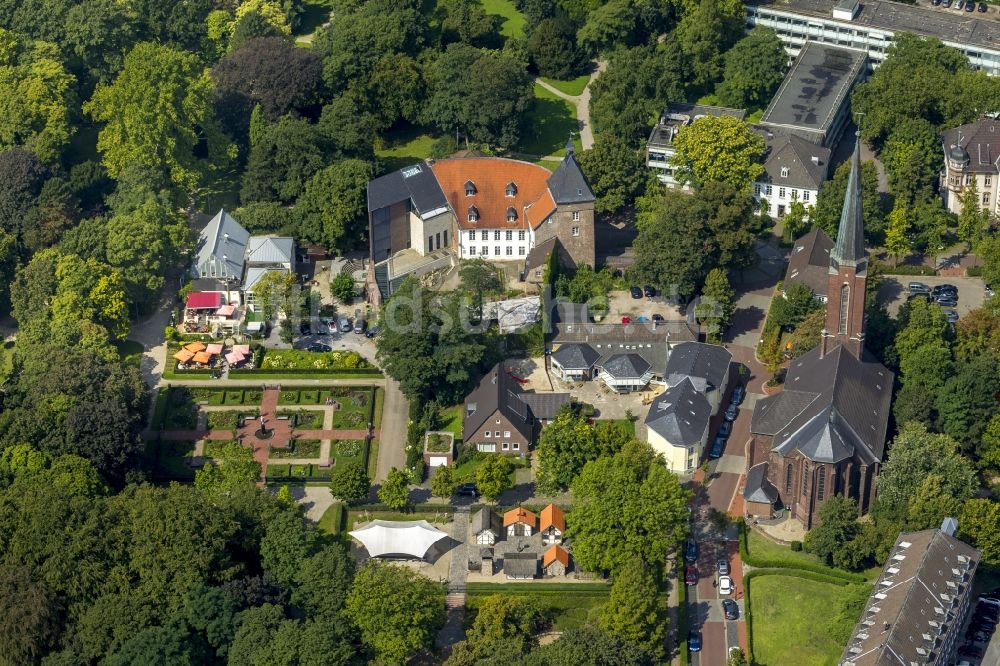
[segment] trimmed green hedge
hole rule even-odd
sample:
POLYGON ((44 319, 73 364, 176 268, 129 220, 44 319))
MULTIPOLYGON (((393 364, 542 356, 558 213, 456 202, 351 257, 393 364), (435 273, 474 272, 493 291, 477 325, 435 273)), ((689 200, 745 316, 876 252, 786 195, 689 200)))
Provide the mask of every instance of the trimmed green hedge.
POLYGON ((263 369, 257 368, 255 369, 233 369, 229 371, 230 376, 242 377, 253 376, 287 376, 302 375, 335 377, 340 376, 382 378, 383 374, 376 369, 371 368, 335 369, 328 369, 306 368, 301 369, 287 368, 279 368, 263 369))
POLYGON ((971 266, 966 268, 966 276, 971 277, 981 277, 983 274, 983 266, 971 266))
POLYGON ((799 571, 810 572, 825 577, 839 579, 848 583, 863 583, 867 582, 863 575, 832 568, 819 563, 813 564, 801 562, 792 562, 752 557, 748 551, 747 542, 747 525, 743 522, 739 522, 739 529, 740 533, 739 540, 739 545, 741 560, 746 564, 759 569, 779 569, 783 571, 799 571))
POLYGON ((893 266, 879 262, 875 262, 880 272, 886 275, 904 275, 927 276, 933 276, 938 273, 932 266, 906 264, 893 267, 893 266))

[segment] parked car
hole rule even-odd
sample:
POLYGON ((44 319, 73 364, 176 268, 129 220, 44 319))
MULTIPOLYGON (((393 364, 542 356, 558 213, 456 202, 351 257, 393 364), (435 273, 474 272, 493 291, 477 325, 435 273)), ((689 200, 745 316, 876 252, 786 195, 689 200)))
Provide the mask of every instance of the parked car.
POLYGON ((691 586, 697 584, 698 580, 698 575, 697 568, 693 565, 687 565, 685 572, 685 584, 691 586))
POLYGON ((685 543, 685 549, 684 554, 685 560, 692 562, 697 559, 698 552, 697 543, 692 539, 688 539, 685 543))
POLYGON ((724 419, 727 421, 734 421, 737 417, 739 410, 739 406, 735 404, 730 404, 727 408, 724 414, 724 419))
POLYGON ((995 593, 989 593, 980 596, 978 601, 981 605, 984 604, 995 608, 1000 609, 1000 596, 995 593))
POLYGON ((950 309, 945 309, 944 313, 948 322, 954 324, 959 320, 959 315, 956 310, 950 309))
POLYGON ((732 431, 732 422, 724 420, 721 424, 718 431, 718 436, 725 438, 729 437, 732 431))
POLYGON ((937 296, 943 293, 950 293, 957 294, 958 290, 956 286, 951 284, 941 284, 933 287, 931 291, 932 296, 938 297, 937 296))
POLYGON ((907 288, 910 293, 931 293, 931 288, 927 285, 923 283, 914 281, 915 282, 909 282, 907 288))
POLYGON ((718 558, 717 561, 718 572, 720 575, 727 576, 730 574, 730 567, 728 557, 723 555, 718 558))
POLYGON ((739 606, 733 599, 724 599, 722 604, 726 620, 735 620, 739 619, 739 606))
POLYGON ((722 456, 727 439, 718 435, 714 440, 711 448, 709 452, 709 459, 717 459, 722 456))
POLYGON ((351 332, 352 326, 349 318, 345 315, 341 315, 338 317, 337 324, 338 330, 343 333, 351 332))
POLYGON ((655 297, 656 293, 656 289, 650 285, 646 285, 643 290, 645 297, 650 298, 655 297))
POLYGON ((936 298, 936 303, 941 306, 946 307, 952 308, 957 306, 958 302, 957 295, 952 294, 948 293, 944 293, 936 298))
POLYGON ((731 404, 737 405, 741 404, 745 396, 745 390, 743 386, 737 385, 733 390, 731 396, 731 404))
POLYGON ((660 322, 664 321, 664 317, 660 314, 659 313, 655 313, 651 315, 651 320, 655 322, 660 322))
POLYGON ((958 654, 963 656, 967 656, 975 658, 981 658, 983 654, 983 650, 975 645, 969 644, 961 646, 958 650, 958 654))
POLYGON ((734 592, 734 588, 732 578, 728 576, 719 576, 719 593, 722 595, 729 595, 734 592))
POLYGON ((955 4, 955 8, 959 11, 964 10, 965 0, 957 0, 959 1, 955 4))
POLYGON ((690 652, 700 652, 702 645, 701 633, 695 630, 690 630, 688 637, 688 648, 690 652))
POLYGON ((456 495, 465 495, 470 496, 474 498, 478 496, 478 489, 474 483, 468 483, 460 485, 456 488, 456 495))
POLYGON ((966 3, 965 11, 970 13, 975 11, 975 4, 972 0, 968 0, 967 5, 966 3))
POLYGON ((932 0, 932 4, 933 6, 937 6, 941 4, 941 0, 932 0))
POLYGON ((332 352, 332 347, 326 344, 318 343, 312 343, 307 347, 307 351, 312 352, 332 352))
POLYGON ((941 6, 947 8, 951 7, 952 1, 953 0, 942 0, 941 6))
POLYGON ((986 3, 982 2, 981 1, 978 5, 978 12, 983 13, 987 12, 987 7, 986 3))
POLYGON ((643 297, 643 293, 641 289, 637 286, 630 287, 630 290, 631 297, 634 299, 640 299, 643 297))
POLYGON ((365 336, 369 338, 375 338, 380 334, 381 330, 380 326, 377 325, 370 328, 365 332, 365 336))
POLYGON ((627 315, 622 317, 622 319, 621 323, 624 325, 630 324, 631 322, 631 318, 627 315))
POLYGON ((364 317, 355 319, 354 326, 354 333, 358 334, 362 334, 366 331, 367 325, 364 317))

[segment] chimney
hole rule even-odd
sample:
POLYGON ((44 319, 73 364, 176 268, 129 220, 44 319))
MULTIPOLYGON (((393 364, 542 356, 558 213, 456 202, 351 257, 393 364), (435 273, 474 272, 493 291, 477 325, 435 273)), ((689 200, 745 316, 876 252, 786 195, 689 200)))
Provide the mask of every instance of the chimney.
POLYGON ((958 523, 956 519, 952 517, 945 517, 940 528, 941 531, 949 536, 954 536, 955 532, 957 531, 958 523))

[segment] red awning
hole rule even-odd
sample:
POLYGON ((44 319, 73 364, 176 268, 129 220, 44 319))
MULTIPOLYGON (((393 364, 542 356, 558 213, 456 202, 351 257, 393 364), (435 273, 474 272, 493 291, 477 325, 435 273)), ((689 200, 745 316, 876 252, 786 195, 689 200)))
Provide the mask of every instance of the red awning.
POLYGON ((187 309, 217 309, 223 304, 223 294, 218 292, 191 292, 187 298, 187 309))

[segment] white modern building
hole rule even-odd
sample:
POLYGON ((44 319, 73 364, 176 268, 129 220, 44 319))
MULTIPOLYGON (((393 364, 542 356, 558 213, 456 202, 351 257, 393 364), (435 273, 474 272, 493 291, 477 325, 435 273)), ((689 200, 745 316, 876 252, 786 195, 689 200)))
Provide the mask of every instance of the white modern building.
POLYGON ((746 114, 745 110, 715 106, 680 103, 670 103, 666 108, 651 133, 646 145, 646 165, 653 170, 660 181, 670 188, 679 188, 689 192, 690 185, 675 178, 675 168, 671 161, 676 153, 673 142, 679 131, 699 118, 707 116, 730 116, 743 120, 746 114))
POLYGON ((747 5, 747 23, 750 28, 759 25, 774 29, 791 55, 797 55, 801 47, 808 41, 865 50, 874 68, 885 59, 887 50, 897 32, 907 32, 938 39, 943 43, 964 53, 974 67, 994 76, 1000 75, 1000 21, 982 18, 982 14, 964 12, 951 8, 906 4, 884 0, 755 0, 747 5))

